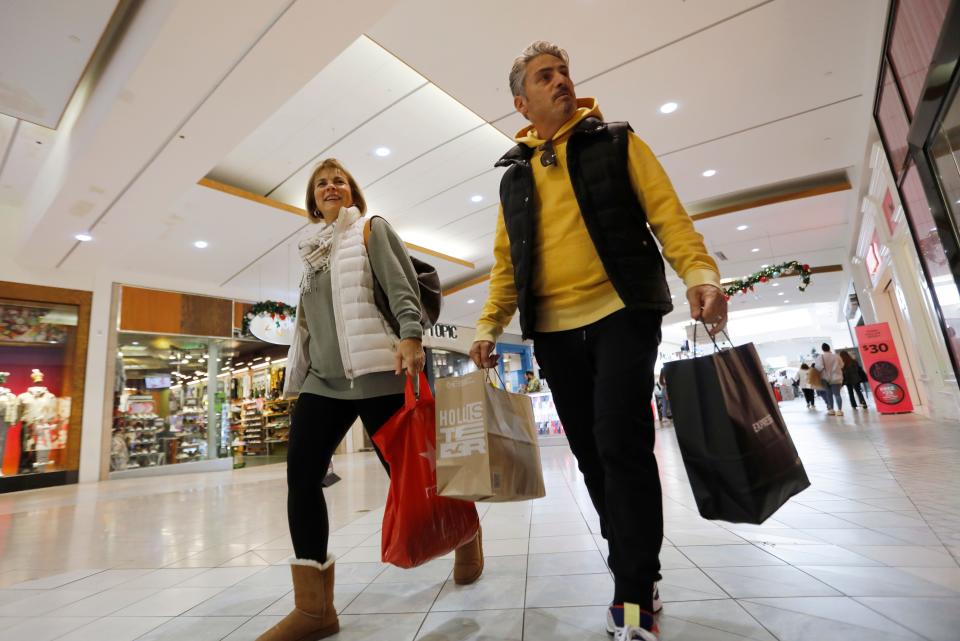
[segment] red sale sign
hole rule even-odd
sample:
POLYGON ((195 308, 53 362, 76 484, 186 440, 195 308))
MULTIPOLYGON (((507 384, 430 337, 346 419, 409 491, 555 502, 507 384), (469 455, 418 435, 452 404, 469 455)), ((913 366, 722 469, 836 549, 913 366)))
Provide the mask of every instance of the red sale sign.
POLYGON ((888 323, 884 322, 875 324, 855 327, 863 366, 867 373, 878 411, 882 413, 899 413, 912 411, 913 407, 888 323))

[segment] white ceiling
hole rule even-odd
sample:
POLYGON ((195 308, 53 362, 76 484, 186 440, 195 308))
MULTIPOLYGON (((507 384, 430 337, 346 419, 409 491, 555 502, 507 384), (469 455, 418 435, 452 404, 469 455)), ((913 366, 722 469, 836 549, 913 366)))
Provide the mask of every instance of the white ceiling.
POLYGON ((0 113, 52 129, 56 128, 117 5, 117 0, 85 0, 81 2, 64 2, 60 0, 4 0, 0 9, 0 113))
MULTIPOLYGON (((524 120, 513 112, 506 79, 513 57, 534 38, 550 38, 568 49, 579 96, 596 96, 607 119, 628 120, 659 156, 684 203, 692 204, 829 172, 856 171, 863 158, 887 2, 874 0, 824 1, 610 0, 601 7, 593 0, 530 1, 519 16, 516 3, 494 0, 479 8, 437 0, 384 0, 341 7, 334 36, 317 40, 314 32, 330 15, 310 0, 271 0, 230 12, 230 0, 175 1, 163 12, 150 5, 135 19, 76 126, 41 139, 29 125, 0 117, 0 147, 8 161, 0 168, 0 201, 22 211, 24 235, 17 258, 26 264, 92 274, 113 269, 195 281, 198 293, 294 300, 300 267, 295 245, 305 230, 303 217, 195 185, 204 176, 302 208, 306 176, 317 159, 333 156, 343 161, 363 186, 371 211, 386 216, 407 241, 476 264, 476 270, 429 256, 448 285, 489 269, 500 172, 492 167, 524 120), (71 236, 93 225, 96 241, 78 247, 71 236), (670 99, 679 103, 677 113, 661 116, 656 107, 670 99), (190 245, 202 235, 211 245, 201 252, 190 245), (392 149, 385 159, 372 154, 379 145, 392 149), (712 179, 700 176, 707 167, 718 171, 712 179)), ((744 275, 767 263, 796 259, 815 265, 843 264, 853 197, 851 191, 733 213, 696 222, 710 250, 728 254, 721 267, 724 278, 744 275), (748 232, 733 231, 737 224, 750 224, 748 232)), ((447 297, 443 321, 472 325, 487 291, 485 282, 447 297)), ((814 286, 797 300, 838 301, 848 280, 844 274, 814 276, 814 286)))

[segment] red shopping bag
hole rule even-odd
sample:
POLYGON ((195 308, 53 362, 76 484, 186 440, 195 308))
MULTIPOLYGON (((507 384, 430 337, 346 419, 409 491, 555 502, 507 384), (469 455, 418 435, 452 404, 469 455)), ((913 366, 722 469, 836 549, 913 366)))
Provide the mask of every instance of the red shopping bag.
POLYGON ((439 496, 437 492, 436 461, 435 403, 425 375, 420 373, 420 400, 415 397, 412 378, 408 376, 405 392, 405 405, 377 431, 373 439, 389 465, 391 478, 383 522, 381 550, 383 561, 403 568, 415 567, 445 555, 473 539, 479 528, 478 514, 474 503, 439 496))

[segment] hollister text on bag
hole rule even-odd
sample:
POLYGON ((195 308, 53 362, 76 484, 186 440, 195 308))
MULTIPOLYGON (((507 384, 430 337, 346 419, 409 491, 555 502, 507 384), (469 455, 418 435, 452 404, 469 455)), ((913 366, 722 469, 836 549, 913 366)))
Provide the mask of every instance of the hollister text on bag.
POLYGON ((526 395, 512 394, 495 388, 488 382, 485 372, 479 371, 464 376, 439 379, 436 383, 437 429, 437 480, 439 493, 443 496, 468 500, 492 501, 519 501, 541 497, 545 494, 531 400, 526 395))

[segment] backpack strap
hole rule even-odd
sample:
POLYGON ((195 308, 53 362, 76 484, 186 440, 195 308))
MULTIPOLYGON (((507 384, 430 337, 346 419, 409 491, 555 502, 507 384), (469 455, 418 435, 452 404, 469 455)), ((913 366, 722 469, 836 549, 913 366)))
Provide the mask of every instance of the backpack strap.
POLYGON ((365 221, 363 231, 363 238, 364 246, 367 247, 369 246, 369 238, 371 231, 371 227, 373 219, 383 217, 374 215, 369 217, 365 221))

